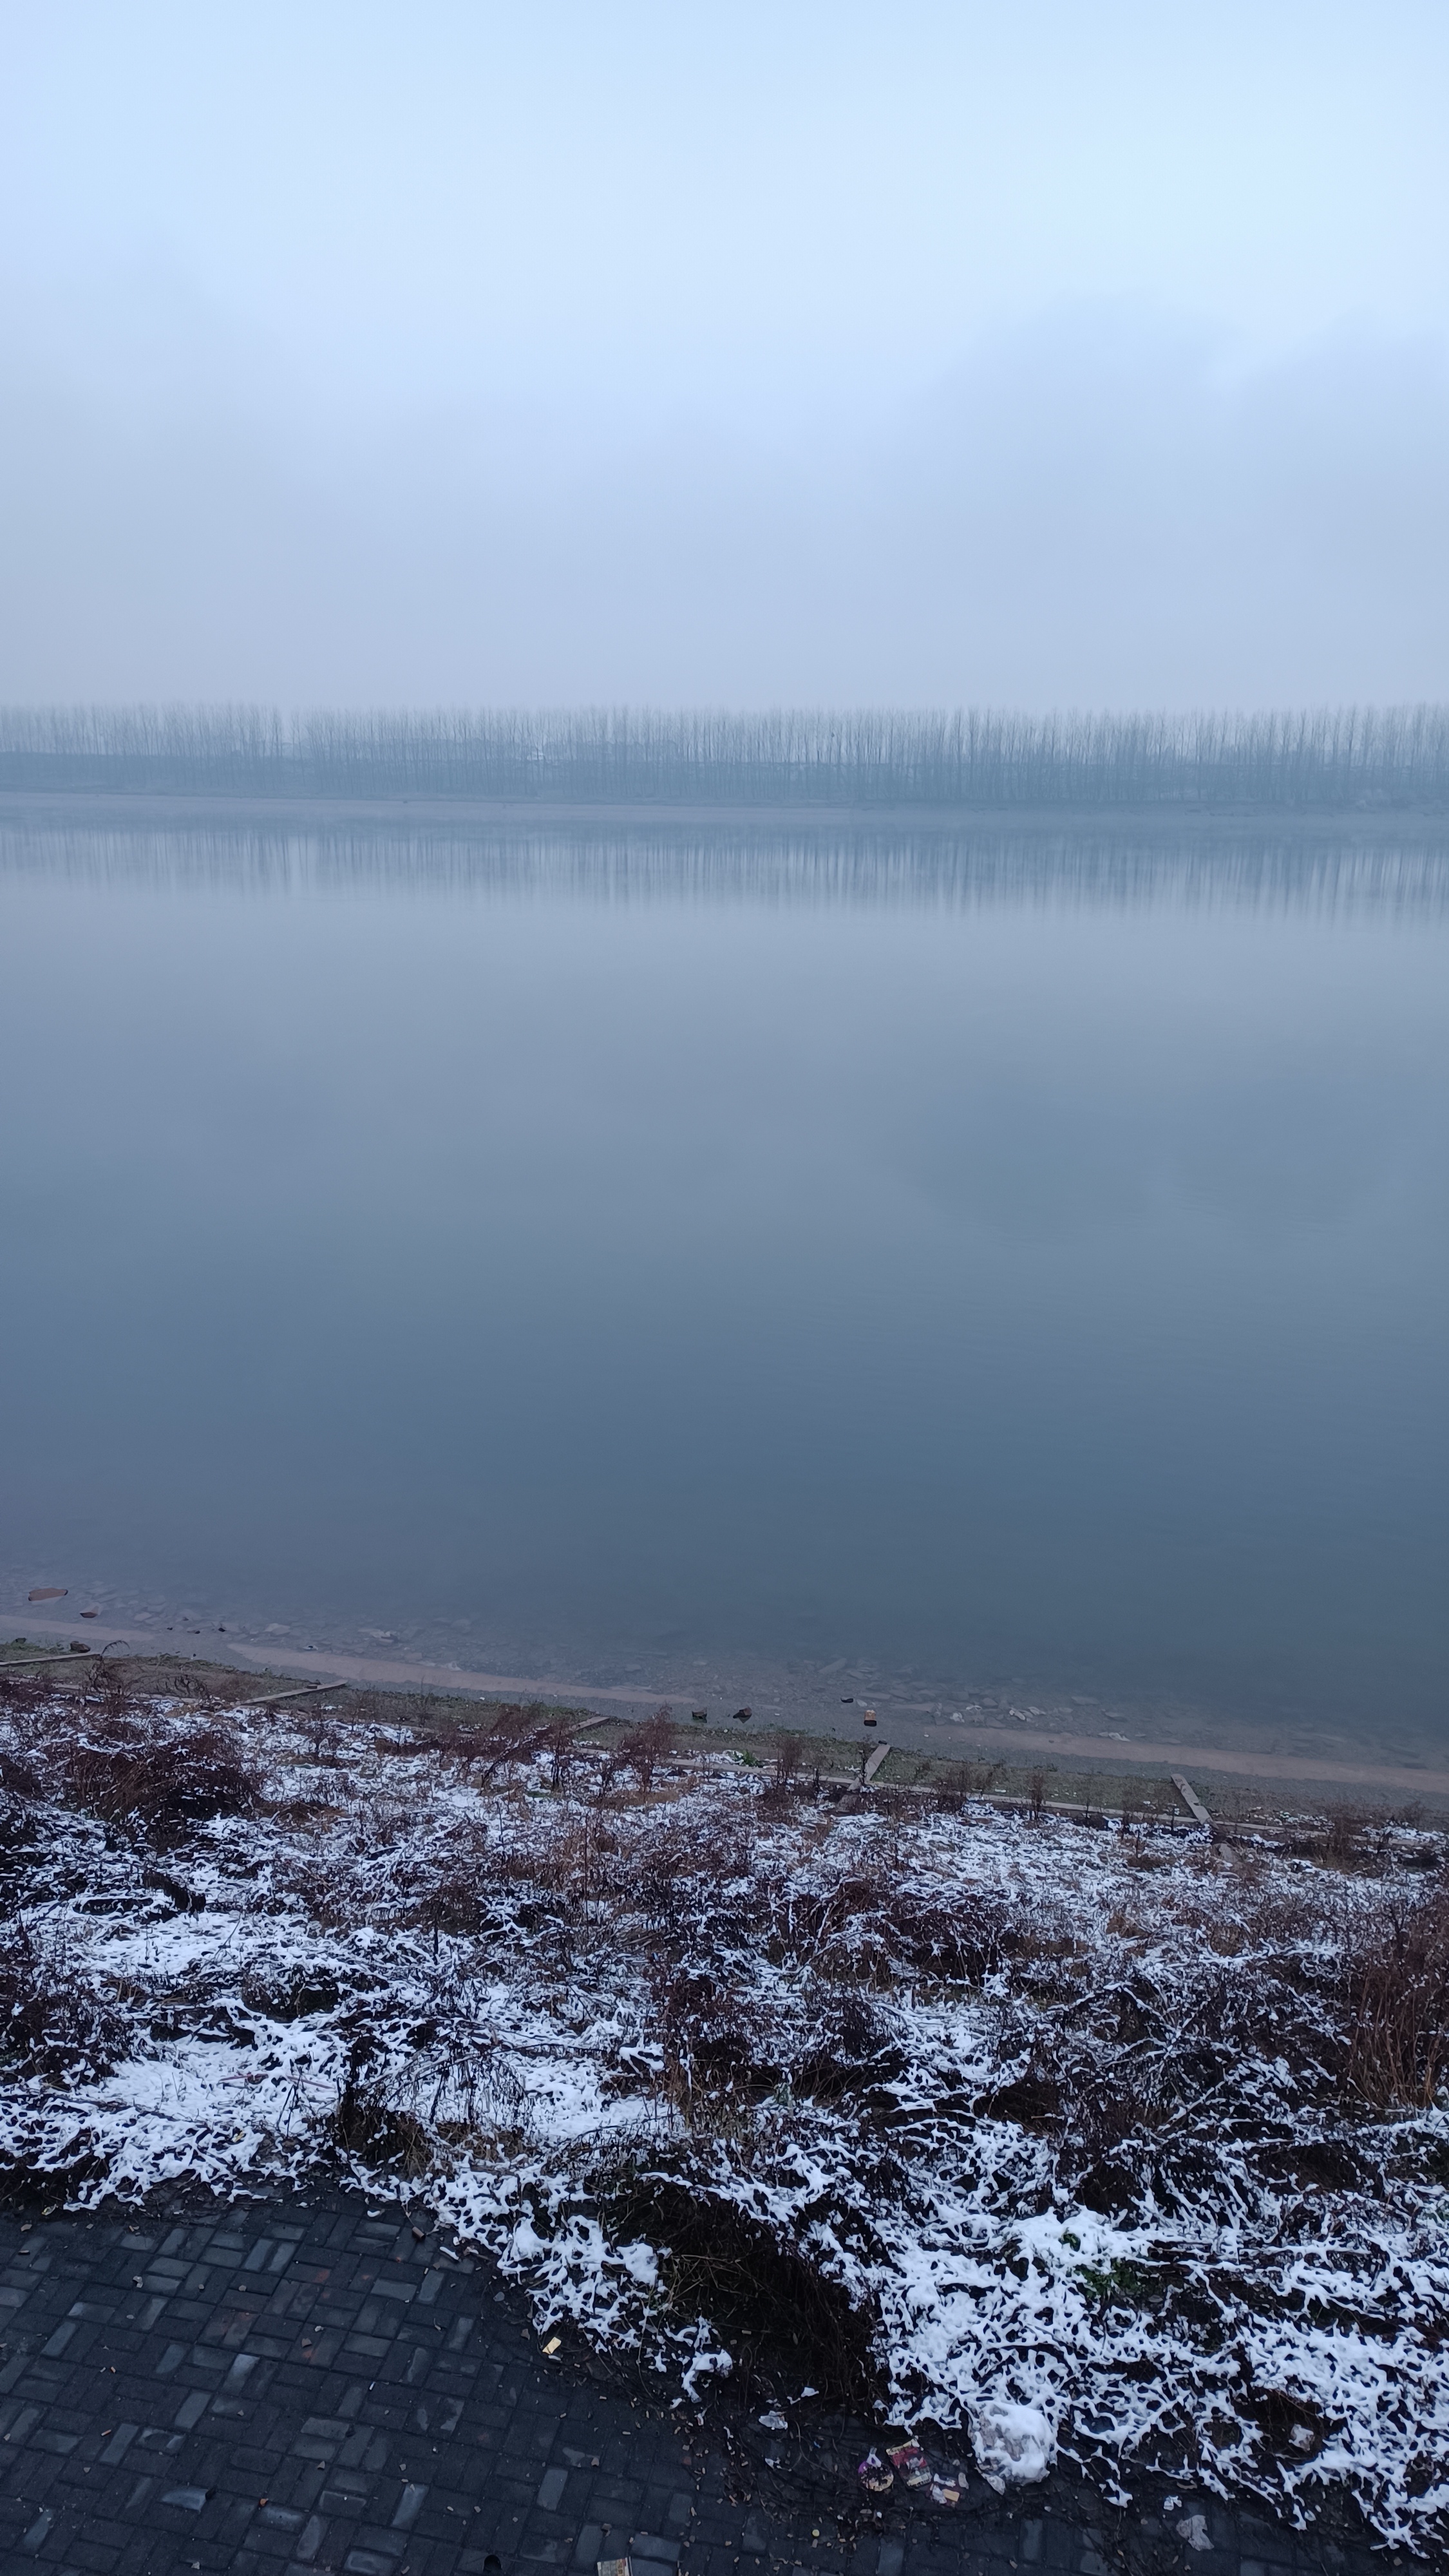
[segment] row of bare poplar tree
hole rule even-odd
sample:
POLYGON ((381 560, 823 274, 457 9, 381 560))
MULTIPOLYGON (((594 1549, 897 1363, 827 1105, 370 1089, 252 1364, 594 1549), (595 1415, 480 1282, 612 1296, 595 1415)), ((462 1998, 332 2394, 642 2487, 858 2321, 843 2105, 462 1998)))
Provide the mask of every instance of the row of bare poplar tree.
POLYGON ((1005 808, 1446 806, 1449 802, 1449 708, 1438 706, 1245 714, 1022 715, 1008 712, 511 710, 281 712, 256 706, 0 708, 0 788, 354 797, 414 795, 670 805, 1005 808))

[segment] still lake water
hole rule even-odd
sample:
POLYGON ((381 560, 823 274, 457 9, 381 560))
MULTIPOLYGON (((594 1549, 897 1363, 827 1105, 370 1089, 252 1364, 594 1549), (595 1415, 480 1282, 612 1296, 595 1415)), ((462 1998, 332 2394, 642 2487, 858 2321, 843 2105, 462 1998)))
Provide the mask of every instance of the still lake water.
POLYGON ((834 1664, 958 1699, 975 1686, 1179 1714, 1270 1740, 1438 1750, 1446 1707, 1449 1372, 1449 861, 1430 852, 1135 842, 766 833, 288 829, 5 828, 0 835, 1 1599, 54 1580, 111 1616, 340 1644, 383 1632, 472 1668, 699 1688, 834 1664))

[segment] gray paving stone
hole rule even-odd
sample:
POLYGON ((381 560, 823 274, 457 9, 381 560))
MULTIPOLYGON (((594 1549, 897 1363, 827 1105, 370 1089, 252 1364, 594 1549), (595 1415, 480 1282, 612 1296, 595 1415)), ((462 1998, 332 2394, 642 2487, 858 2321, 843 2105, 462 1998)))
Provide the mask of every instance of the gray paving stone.
POLYGON ((748 2407, 730 2419, 735 2447, 728 2453, 604 2380, 546 2361, 514 2295, 481 2265, 447 2262, 430 2228, 419 2239, 399 2212, 369 2222, 360 2200, 317 2192, 313 2207, 289 2197, 238 2227, 231 2216, 156 2227, 68 2218, 27 2226, 0 2212, 0 2568, 72 2569, 74 2576, 167 2576, 198 2561, 213 2576, 482 2576, 490 2550, 511 2576, 590 2576, 598 2558, 628 2553, 637 2576, 847 2576, 1121 2576, 1217 2576, 1367 2576, 1375 2559, 1358 2547, 1330 2559, 1261 2513, 1239 2516, 1199 2498, 1216 2547, 1197 2560, 1151 2511, 1123 2518, 1061 2479, 1021 2500, 991 2498, 977 2480, 954 2517, 897 2494, 867 2514, 853 2476, 860 2428, 836 2428, 819 2457, 803 2448, 770 2471, 748 2407))

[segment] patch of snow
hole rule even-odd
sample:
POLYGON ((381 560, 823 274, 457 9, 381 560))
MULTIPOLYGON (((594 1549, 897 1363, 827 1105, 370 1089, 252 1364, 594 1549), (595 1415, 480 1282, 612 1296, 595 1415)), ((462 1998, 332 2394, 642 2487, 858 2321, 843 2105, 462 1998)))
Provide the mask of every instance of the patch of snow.
POLYGON ((977 2464, 985 2480, 1000 2495, 1010 2486, 1036 2483, 1045 2478, 1055 2461, 1057 2445, 1056 2428, 1040 2408, 1004 2400, 991 2400, 970 2412, 970 2433, 977 2464))
MULTIPOLYGON (((672 2371, 691 2402, 734 2366, 715 2326, 673 2293, 664 2232, 648 2216, 674 2193, 743 2221, 816 2270, 865 2322, 888 2422, 968 2427, 979 2468, 1002 2491, 1043 2478, 1059 2450, 1117 2494, 1134 2463, 1309 2516, 1327 2489, 1348 2489, 1386 2541, 1423 2550, 1449 2537, 1449 2385, 1439 2355, 1449 2324, 1449 2116, 1439 2101, 1381 2108, 1346 2091, 1348 1969, 1390 1903, 1378 1883, 1263 1851, 1227 1857, 1198 1836, 1140 1838, 994 1814, 850 1813, 774 1796, 760 1773, 716 1765, 622 1792, 599 1748, 531 1749, 474 1773, 402 1728, 338 1727, 321 1757, 301 1714, 242 1717, 236 1738, 266 1790, 261 1806, 151 1841, 135 1819, 103 1829, 80 1801, 74 1702, 0 1716, 7 1779, 36 1778, 39 1795, 3 1788, 12 1923, 2 1950, 11 2040, 0 2075, 0 2161, 32 2169, 71 2207, 132 2199, 187 2176, 231 2195, 341 2156, 377 2195, 376 2155, 406 2157, 394 2178, 525 2287, 537 2318, 672 2371)), ((1391 1904, 1442 1906, 1418 1851, 1391 1904)), ((135 1724, 180 1742, 196 1719, 164 1702, 135 1724)))

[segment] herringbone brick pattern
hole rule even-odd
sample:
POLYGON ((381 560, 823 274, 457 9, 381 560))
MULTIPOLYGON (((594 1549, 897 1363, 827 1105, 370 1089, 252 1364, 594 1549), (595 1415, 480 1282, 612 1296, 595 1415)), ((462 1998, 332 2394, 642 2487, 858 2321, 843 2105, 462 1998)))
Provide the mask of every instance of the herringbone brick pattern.
POLYGON ((0 2557, 4 2570, 70 2571, 70 2576, 157 2576, 185 2568, 257 2576, 483 2576, 589 2572, 598 2558, 628 2554, 643 2576, 1003 2576, 1027 2567, 1097 2576, 1124 2565, 1201 2570, 1203 2576, 1296 2576, 1369 2567, 1368 2551, 1308 2541, 1196 2500, 1209 2548, 1193 2551, 1154 2515, 1111 2516, 1089 2492, 1059 2480, 1021 2504, 998 2502, 977 2480, 959 2511, 919 2510, 902 2493, 875 2519, 863 2513, 848 2428, 832 2427, 810 2451, 763 2440, 746 2412, 718 2443, 569 2359, 547 2360, 516 2296, 406 2217, 340 2193, 304 2204, 290 2198, 176 2222, 0 2218, 0 2557))

